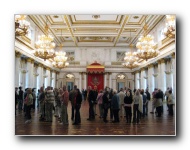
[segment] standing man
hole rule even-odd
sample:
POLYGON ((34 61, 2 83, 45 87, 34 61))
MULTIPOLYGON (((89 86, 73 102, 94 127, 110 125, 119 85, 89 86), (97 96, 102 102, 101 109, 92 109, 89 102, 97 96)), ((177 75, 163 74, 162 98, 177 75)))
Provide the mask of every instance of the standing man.
POLYGON ((120 104, 119 100, 119 96, 117 94, 117 90, 113 90, 113 96, 111 100, 111 107, 113 111, 114 119, 115 120, 111 122, 115 123, 120 121, 119 118, 119 102, 120 104))
POLYGON ((53 90, 52 91, 50 86, 48 86, 47 89, 47 91, 45 95, 46 99, 45 97, 45 118, 47 122, 52 122, 53 114, 53 106, 55 98, 53 90))
POLYGON ((145 93, 146 93, 147 98, 146 109, 146 114, 145 114, 147 117, 148 113, 148 104, 150 100, 151 99, 150 94, 148 90, 148 88, 147 88, 145 93))
POLYGON ((97 99, 98 93, 97 86, 94 86, 94 92, 93 90, 94 94, 94 103, 93 107, 95 115, 97 115, 96 112, 97 99))
POLYGON ((19 93, 18 97, 19 101, 18 106, 19 111, 21 111, 23 107, 23 105, 24 93, 21 86, 19 88, 19 93))
POLYGON ((72 92, 71 90, 69 94, 69 99, 71 102, 71 108, 72 106, 71 110, 72 108, 71 115, 71 120, 74 120, 74 113, 75 115, 74 109, 75 111, 74 106, 74 100, 76 95, 77 85, 74 85, 73 90, 72 88, 72 92))
POLYGON ((93 108, 95 100, 94 102, 95 97, 94 99, 94 93, 91 86, 89 86, 88 89, 88 95, 89 109, 89 118, 86 120, 90 120, 88 121, 93 120, 95 119, 94 109, 93 108))
POLYGON ((17 92, 18 88, 16 86, 15 88, 15 116, 16 114, 16 109, 18 101, 18 98, 19 96, 17 92))

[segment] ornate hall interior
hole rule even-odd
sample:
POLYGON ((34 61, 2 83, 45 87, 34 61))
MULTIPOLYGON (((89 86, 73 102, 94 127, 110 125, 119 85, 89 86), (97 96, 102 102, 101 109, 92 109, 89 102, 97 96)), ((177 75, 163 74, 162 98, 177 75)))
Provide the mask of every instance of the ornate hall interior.
MULTIPOLYGON (((84 136, 176 136, 176 52, 176 29, 175 25, 176 19, 176 15, 138 14, 118 14, 120 15, 99 14, 71 15, 63 14, 31 15, 15 15, 15 39, 14 43, 15 59, 15 89, 21 87, 24 92, 26 88, 30 88, 34 90, 36 97, 34 106, 31 110, 31 118, 30 122, 26 122, 24 106, 24 102, 19 106, 19 98, 15 104, 15 135, 22 136, 84 136), (151 98, 147 104, 148 110, 147 115, 142 117, 139 123, 126 123, 124 106, 121 114, 119 111, 120 122, 116 123, 110 118, 111 113, 108 111, 107 118, 108 122, 105 123, 100 115, 98 104, 94 110, 96 114, 94 120, 86 120, 89 116, 89 102, 84 94, 89 86, 98 90, 112 89, 118 92, 123 88, 124 94, 129 88, 134 96, 134 89, 141 89, 149 91, 151 98), (52 112, 52 122, 40 121, 40 111, 38 97, 38 91, 41 87, 46 88, 49 86, 53 88, 62 89, 65 85, 68 92, 72 91, 75 85, 81 91, 82 97, 82 101, 80 111, 81 123, 75 126, 71 118, 72 108, 70 99, 67 106, 68 116, 68 125, 63 125, 59 122, 59 118, 55 114, 55 108, 52 112), (157 115, 156 109, 152 109, 154 102, 153 93, 155 89, 159 89, 163 92, 162 109, 162 114, 160 118, 157 115), (168 109, 167 93, 168 88, 172 90, 173 98, 173 116, 170 116, 168 109)), ((132 106, 132 116, 134 115, 132 106)))

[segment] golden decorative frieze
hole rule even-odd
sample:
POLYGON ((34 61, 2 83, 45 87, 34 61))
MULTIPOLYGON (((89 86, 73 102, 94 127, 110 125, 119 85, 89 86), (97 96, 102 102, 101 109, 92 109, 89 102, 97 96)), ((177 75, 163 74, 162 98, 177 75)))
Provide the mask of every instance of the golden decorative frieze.
POLYGON ((22 39, 28 43, 31 44, 31 39, 26 36, 21 36, 22 39))
POLYGON ((162 43, 162 45, 169 41, 170 39, 171 38, 167 37, 165 38, 161 41, 162 43))

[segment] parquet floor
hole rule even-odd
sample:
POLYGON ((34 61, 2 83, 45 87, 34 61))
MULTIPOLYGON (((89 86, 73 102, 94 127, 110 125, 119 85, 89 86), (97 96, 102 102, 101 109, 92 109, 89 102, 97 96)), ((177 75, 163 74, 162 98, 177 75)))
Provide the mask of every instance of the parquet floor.
MULTIPOLYGON (((89 107, 87 101, 83 101, 80 111, 81 113, 81 125, 72 125, 71 114, 71 107, 70 102, 68 107, 69 123, 68 125, 63 125, 59 123, 56 117, 53 117, 53 122, 43 122, 39 121, 39 111, 36 109, 31 111, 32 117, 32 122, 28 124, 25 124, 24 113, 17 110, 17 114, 15 117, 15 135, 24 136, 61 136, 98 136, 138 136, 136 135, 145 136, 176 136, 176 123, 175 118, 176 120, 175 114, 174 116, 172 117, 168 115, 166 104, 164 104, 164 112, 161 118, 156 117, 156 115, 148 113, 148 117, 142 118, 139 124, 132 124, 134 123, 128 124, 126 123, 125 118, 120 118, 120 123, 112 123, 110 119, 108 113, 108 123, 104 123, 102 119, 97 114, 95 119, 96 120, 90 121, 87 120, 89 107)), ((149 102, 149 111, 151 111, 151 102, 149 102)), ((99 115, 98 109, 97 105, 97 113, 99 115)), ((175 113, 175 108, 174 110, 174 115, 175 113)))

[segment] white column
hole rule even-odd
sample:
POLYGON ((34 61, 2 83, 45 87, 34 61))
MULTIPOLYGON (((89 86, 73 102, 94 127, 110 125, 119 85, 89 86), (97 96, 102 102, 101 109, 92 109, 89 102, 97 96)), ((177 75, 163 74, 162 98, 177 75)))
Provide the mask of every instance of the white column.
POLYGON ((131 90, 133 91, 135 87, 134 80, 135 82, 135 73, 133 73, 135 72, 131 73, 131 82, 130 87, 131 85, 131 90))
POLYGON ((107 73, 104 73, 104 89, 107 85, 107 73))
POLYGON ((117 89, 116 86, 117 88, 116 83, 117 85, 116 79, 112 79, 112 89, 116 89, 117 91, 117 89))
POLYGON ((88 74, 84 73, 84 89, 87 89, 87 75, 88 74))
POLYGON ((56 76, 55 71, 52 71, 52 85, 50 85, 54 88, 56 88, 56 76))
POLYGON ((141 89, 146 89, 146 88, 145 82, 146 84, 145 79, 144 77, 146 76, 145 73, 145 69, 143 68, 141 68, 141 78, 140 76, 141 80, 141 89))
POLYGON ((27 71, 28 71, 26 75, 26 87, 30 88, 34 88, 34 77, 33 73, 34 63, 33 65, 34 61, 30 58, 28 58, 27 61, 27 71))
POLYGON ((79 72, 79 90, 82 91, 82 74, 83 73, 79 72))
POLYGON ((158 81, 158 88, 162 90, 162 91, 166 91, 166 81, 165 66, 165 60, 164 59, 160 59, 162 60, 158 61, 158 72, 159 76, 158 81))
MULTIPOLYGON (((175 53, 172 53, 172 68, 173 80, 173 84, 172 88, 173 90, 172 91, 175 96, 176 92, 176 60, 175 53)), ((175 97, 176 99, 176 96, 175 97)))
POLYGON ((26 84, 26 76, 28 71, 26 69, 22 69, 21 74, 22 72, 22 79, 21 81, 22 85, 24 91, 26 89, 24 88, 28 88, 26 84))
POLYGON ((50 79, 51 81, 50 76, 50 68, 46 68, 46 76, 47 74, 46 82, 47 86, 51 86, 51 84, 50 79))
POLYGON ((138 89, 140 88, 139 83, 139 72, 138 70, 135 74, 135 88, 138 89))
POLYGON ((109 87, 112 88, 112 73, 109 73, 109 87))
POLYGON ((20 67, 19 69, 20 59, 21 53, 17 52, 15 52, 15 57, 16 55, 15 60, 15 87, 19 87, 19 77, 20 67))
POLYGON ((59 81, 59 72, 56 72, 56 87, 59 88, 60 88, 59 81))
POLYGON ((40 75, 36 78, 38 78, 37 83, 37 87, 39 90, 41 86, 42 87, 44 83, 43 80, 44 80, 43 73, 43 65, 41 64, 39 64, 37 69, 37 73, 40 75))
POLYGON ((148 65, 148 82, 149 92, 152 93, 153 92, 155 87, 154 82, 154 75, 153 77, 154 72, 154 68, 153 64, 149 64, 151 65, 148 65))

